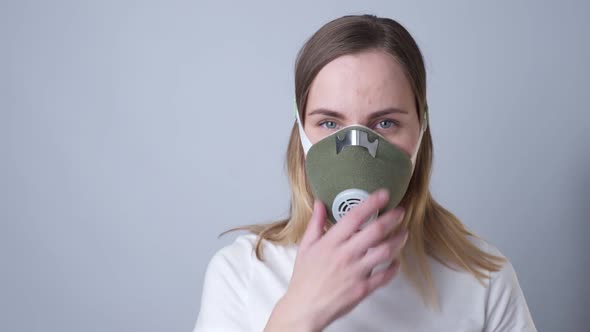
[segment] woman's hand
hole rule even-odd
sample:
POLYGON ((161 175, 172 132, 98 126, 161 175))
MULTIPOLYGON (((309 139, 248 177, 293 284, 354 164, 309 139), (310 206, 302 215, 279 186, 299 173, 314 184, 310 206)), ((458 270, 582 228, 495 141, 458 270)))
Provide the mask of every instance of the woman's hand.
POLYGON ((396 275, 399 265, 398 257, 407 239, 407 232, 392 233, 403 217, 403 208, 397 208, 390 210, 361 229, 361 225, 374 213, 385 206, 390 198, 387 190, 379 190, 351 211, 327 232, 323 234, 324 225, 326 221, 326 210, 320 201, 315 202, 312 216, 299 246, 292 277, 287 292, 276 305, 264 331, 320 331, 338 318, 349 312, 374 290, 386 284, 396 275), (392 262, 387 268, 371 273, 377 265, 392 262))

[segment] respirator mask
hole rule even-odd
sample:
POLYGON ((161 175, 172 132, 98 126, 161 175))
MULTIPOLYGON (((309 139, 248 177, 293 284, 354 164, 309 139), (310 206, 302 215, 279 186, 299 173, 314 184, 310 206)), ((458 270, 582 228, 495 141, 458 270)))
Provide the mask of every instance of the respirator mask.
POLYGON ((428 116, 425 110, 421 124, 420 135, 416 149, 411 156, 395 145, 390 143, 381 135, 368 127, 357 124, 345 127, 312 144, 305 133, 299 115, 296 109, 296 119, 298 124, 300 137, 305 155, 305 170, 308 182, 315 197, 323 202, 326 207, 328 218, 333 224, 338 222, 353 208, 368 198, 369 194, 381 188, 387 188, 391 196, 387 205, 370 217, 366 222, 373 220, 382 212, 395 207, 401 202, 407 190, 411 178, 423 135, 427 128, 428 122, 428 116))

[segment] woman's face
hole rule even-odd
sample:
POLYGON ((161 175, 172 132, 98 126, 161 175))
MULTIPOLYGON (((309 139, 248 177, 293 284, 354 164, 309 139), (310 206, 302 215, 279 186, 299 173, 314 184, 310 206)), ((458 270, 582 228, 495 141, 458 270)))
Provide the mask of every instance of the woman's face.
POLYGON ((304 129, 312 144, 317 142, 337 130, 353 124, 360 124, 370 128, 379 133, 391 143, 397 146, 411 156, 417 146, 420 130, 414 97, 410 84, 406 78, 402 68, 392 56, 382 51, 373 50, 351 55, 346 55, 335 59, 322 68, 311 85, 306 108, 306 114, 304 122, 304 129))

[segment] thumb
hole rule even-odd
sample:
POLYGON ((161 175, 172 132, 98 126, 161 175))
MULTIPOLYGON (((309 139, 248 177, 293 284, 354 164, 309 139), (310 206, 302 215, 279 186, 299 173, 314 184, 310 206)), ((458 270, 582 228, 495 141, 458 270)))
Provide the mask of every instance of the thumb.
POLYGON ((307 225, 307 227, 300 244, 300 250, 306 250, 322 236, 325 223, 326 219, 326 211, 324 205, 321 201, 316 199, 314 205, 312 215, 307 225))

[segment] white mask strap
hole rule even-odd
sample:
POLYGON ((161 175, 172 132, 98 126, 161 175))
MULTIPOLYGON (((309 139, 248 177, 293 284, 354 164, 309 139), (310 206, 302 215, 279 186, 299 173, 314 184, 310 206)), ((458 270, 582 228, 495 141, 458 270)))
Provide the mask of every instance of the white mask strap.
POLYGON ((428 127, 428 123, 429 119, 428 116, 428 112, 427 109, 424 113, 422 121, 421 126, 420 134, 416 149, 411 157, 412 165, 416 164, 417 155, 421 146, 423 135, 428 127))
POLYGON ((306 156, 308 152, 312 145, 311 141, 310 141, 305 132, 303 128, 303 125, 301 121, 297 107, 295 104, 295 108, 296 120, 298 124, 300 138, 302 146, 304 151, 304 155, 306 156))

